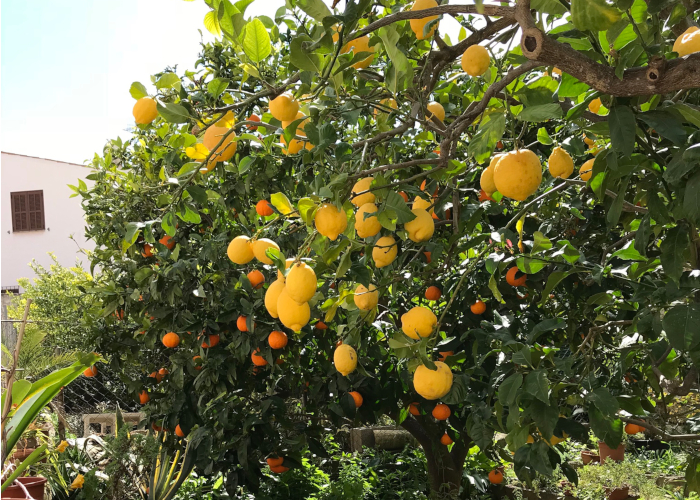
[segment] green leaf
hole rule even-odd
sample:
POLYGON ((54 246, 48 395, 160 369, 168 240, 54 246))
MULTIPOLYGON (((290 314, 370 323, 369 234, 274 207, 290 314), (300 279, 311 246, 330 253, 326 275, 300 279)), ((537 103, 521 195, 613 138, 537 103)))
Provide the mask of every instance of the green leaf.
POLYGON ((517 119, 522 121, 539 122, 562 117, 562 109, 560 105, 556 103, 551 103, 549 104, 545 104, 526 107, 517 115, 517 119))
POLYGON ((133 82, 130 87, 129 91, 131 95, 134 99, 138 99, 149 96, 147 90, 145 86, 139 82, 133 82))
POLYGON ((498 285, 494 274, 492 274, 489 280, 488 284, 489 288, 492 292, 495 299, 502 304, 505 303, 500 292, 498 288, 498 285))
POLYGON ((541 127, 538 129, 537 136, 538 142, 545 145, 549 145, 553 144, 553 142, 547 131, 545 127, 541 127))
POLYGON ((528 374, 525 378, 523 389, 528 393, 534 396, 545 404, 549 404, 549 381, 545 370, 536 370, 528 374))
POLYGON ((169 212, 162 218, 161 225, 166 234, 172 237, 174 237, 176 233, 176 230, 173 212, 169 212))
POLYGON ((588 401, 596 406, 601 413, 609 417, 613 417, 619 409, 619 404, 616 398, 612 396, 609 390, 604 387, 599 387, 590 392, 587 397, 588 401))
POLYGON ((270 203, 281 213, 284 215, 288 215, 294 211, 294 207, 284 193, 279 192, 271 195, 270 203))
POLYGON ((613 107, 610 111, 608 121, 610 130, 612 146, 615 151, 622 154, 627 157, 631 156, 634 149, 636 130, 636 122, 634 112, 628 107, 623 105, 619 105, 613 107))
POLYGON ((519 393, 523 382, 523 375, 520 373, 514 373, 504 380, 501 384, 498 391, 498 400, 505 406, 510 406, 514 404, 519 393))
MULTIPOLYGON (((537 426, 541 434, 549 439, 554 433, 559 416, 559 412, 557 407, 553 407, 539 399, 534 399, 528 407, 527 411, 537 426)), ((547 444, 542 442, 545 446, 547 444)))
POLYGON ((23 401, 31 388, 32 384, 29 380, 17 380, 13 383, 12 390, 12 403, 16 405, 23 401))
POLYGON ((564 272, 560 271, 552 272, 549 276, 545 287, 542 293, 542 297, 540 303, 543 305, 549 298, 549 296, 553 289, 564 279, 570 275, 578 273, 578 269, 568 271, 564 272))
POLYGON ((162 74, 155 84, 157 89, 169 88, 173 87, 180 83, 180 79, 175 73, 171 72, 167 72, 162 74))
POLYGON ((591 88, 585 83, 580 81, 567 73, 563 73, 558 91, 559 97, 577 97, 591 88))
POLYGON ((622 441, 623 424, 620 419, 614 419, 606 417, 596 406, 591 406, 588 411, 591 428, 596 436, 610 447, 616 449, 622 441))
POLYGON ((268 33, 264 25, 260 19, 255 18, 246 25, 244 31, 243 45, 244 51, 251 60, 256 63, 260 62, 270 55, 271 51, 271 41, 268 33))
POLYGON ((397 193, 391 190, 386 197, 385 206, 386 209, 393 210, 396 214, 398 224, 404 224, 413 220, 415 216, 402 197, 397 193))
POLYGON ((216 98, 220 96, 226 89, 228 85, 230 80, 225 78, 215 78, 207 84, 207 90, 210 94, 216 98))
POLYGON ((555 15, 564 15, 567 11, 566 7, 558 0, 532 0, 530 8, 536 11, 550 14, 555 15))
POLYGON ((539 336, 543 333, 566 327, 566 321, 561 318, 550 318, 542 321, 535 326, 528 336, 528 343, 533 344, 539 336))
POLYGON ((683 202, 683 211, 688 219, 696 223, 700 222, 700 172, 698 172, 690 178, 685 187, 683 202))
POLYGON ((673 306, 665 315, 662 322, 664 330, 671 346, 678 350, 687 351, 691 350, 700 344, 700 304, 695 303, 673 306))
POLYGON ((157 108, 160 115, 167 121, 171 123, 185 123, 190 120, 190 116, 186 108, 178 104, 172 103, 166 103, 164 106, 157 102, 157 108))
POLYGON ((664 239, 661 244, 660 249, 661 252, 660 259, 663 269, 670 278, 678 282, 683 271, 684 266, 686 262, 686 253, 688 249, 689 241, 689 236, 687 226, 677 226, 668 230, 664 239))
POLYGON ((389 57, 398 71, 404 73, 408 72, 411 68, 409 61, 405 54, 399 49, 399 36, 395 29, 391 26, 384 26, 377 32, 382 41, 389 57))
POLYGON ((203 23, 205 27, 209 32, 217 37, 222 37, 222 32, 221 28, 216 11, 209 11, 205 16, 203 23))
POLYGON ((637 118, 645 123, 651 128, 655 130, 660 136, 664 137, 679 146, 685 144, 687 139, 687 133, 677 116, 678 113, 673 113, 663 110, 656 110, 638 114, 637 118))
POLYGON ((531 251, 532 255, 552 248, 552 241, 545 237, 543 233, 539 231, 535 231, 533 234, 534 242, 533 247, 531 251))
POLYGON ((604 0, 571 0, 571 16, 574 26, 579 30, 583 31, 588 30, 597 32, 606 30, 621 18, 621 12, 617 8, 609 4, 604 0))
POLYGON ((317 73, 321 72, 322 65, 318 56, 315 52, 311 52, 305 48, 303 44, 306 42, 310 42, 313 40, 307 35, 302 34, 293 38, 290 45, 290 60, 293 65, 302 70, 311 71, 317 73))
POLYGON ((488 116, 489 120, 481 122, 477 131, 468 146, 468 153, 481 163, 489 159, 497 143, 502 137, 506 126, 504 113, 493 113, 488 116))
POLYGON ((324 0, 297 0, 296 5, 315 20, 321 22, 325 17, 333 15, 332 13, 323 1, 324 0))
POLYGON ((630 176, 627 176, 622 182, 618 191, 617 196, 611 205, 610 210, 608 211, 606 219, 608 223, 608 227, 612 228, 616 226, 618 222, 622 212, 622 208, 625 200, 624 199, 630 179, 630 176))

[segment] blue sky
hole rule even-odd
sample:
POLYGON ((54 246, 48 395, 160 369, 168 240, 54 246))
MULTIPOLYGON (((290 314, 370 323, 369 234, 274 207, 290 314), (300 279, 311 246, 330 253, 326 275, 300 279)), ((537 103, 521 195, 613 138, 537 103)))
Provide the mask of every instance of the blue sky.
MULTIPOLYGON (((187 2, 183 0, 74 0, 67 2, 52 0, 3 0, 1 4, 0 147, 3 151, 83 164, 101 150, 108 138, 129 137, 125 130, 134 122, 131 112, 134 102, 128 91, 132 81, 141 81, 153 92, 149 76, 169 66, 178 65, 178 73, 192 68, 199 52, 200 29, 208 41, 212 36, 203 28, 203 19, 208 9, 202 0, 187 2)), ((273 15, 285 0, 255 0, 246 15, 273 15)), ((456 40, 456 33, 449 32, 456 40)))

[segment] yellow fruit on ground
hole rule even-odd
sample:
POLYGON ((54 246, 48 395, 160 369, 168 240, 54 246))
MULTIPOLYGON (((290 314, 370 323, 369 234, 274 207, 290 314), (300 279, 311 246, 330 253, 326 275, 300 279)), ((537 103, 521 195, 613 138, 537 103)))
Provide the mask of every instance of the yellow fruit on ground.
POLYGON ((227 250, 227 254, 230 260, 236 264, 243 265, 251 261, 255 256, 249 238, 246 236, 241 235, 234 238, 229 244, 227 250))
MULTIPOLYGON (((282 128, 286 129, 294 121, 299 120, 307 116, 299 110, 293 120, 282 120, 282 128)), ((295 134, 301 136, 306 137, 305 133, 304 128, 308 120, 305 120, 300 122, 297 126, 295 134)))
POLYGON ((600 98, 596 98, 589 103, 588 109, 593 113, 597 114, 599 110, 602 105, 602 102, 600 98))
POLYGON ((700 28, 693 26, 686 30, 683 34, 676 39, 673 46, 673 51, 678 53, 680 58, 693 53, 700 52, 700 28))
POLYGON ((420 306, 416 306, 401 316, 402 331, 409 337, 416 340, 422 337, 427 337, 431 335, 437 323, 437 318, 431 310, 425 307, 420 306))
POLYGON ((233 141, 236 136, 235 132, 228 132, 232 129, 221 127, 215 125, 211 125, 206 131, 203 137, 202 143, 211 153, 210 163, 215 163, 228 160, 232 158, 237 148, 237 142, 233 141), (216 147, 223 139, 223 143, 218 148, 216 147))
POLYGON ((305 142, 294 138, 291 139, 288 146, 287 143, 283 135, 280 135, 280 141, 283 145, 282 152, 286 155, 296 154, 304 148, 305 142))
POLYGON ((453 375, 450 368, 444 362, 436 361, 435 364, 438 370, 431 370, 423 365, 418 366, 413 377, 414 388, 419 395, 428 400, 433 400, 441 398, 448 394, 452 386, 453 379, 453 375))
POLYGON ((416 196, 413 203, 412 208, 415 209, 422 209, 429 212, 431 215, 434 213, 433 200, 426 200, 420 196, 416 196))
POLYGON ((360 283, 356 288, 354 294, 354 302, 357 307, 362 310, 368 311, 373 309, 377 306, 379 295, 377 288, 374 284, 370 284, 369 289, 360 283))
POLYGON ((356 213, 355 228, 358 236, 362 238, 372 237, 378 234, 382 227, 376 215, 365 216, 368 214, 376 214, 378 210, 377 206, 373 203, 365 203, 358 209, 356 213))
POLYGON ((289 93, 284 93, 269 101, 269 110, 274 118, 280 121, 293 121, 295 118, 299 110, 299 102, 289 93))
POLYGON ((464 52, 462 56, 461 63, 462 68, 469 76, 476 77, 483 75, 488 69, 490 65, 490 55, 485 47, 478 45, 470 45, 464 52))
POLYGON ((273 248, 279 251, 280 247, 273 241, 266 238, 254 240, 251 244, 254 255, 259 261, 265 264, 272 265, 273 261, 266 255, 266 250, 269 248, 273 248))
POLYGON ((354 195, 357 193, 361 193, 368 190, 371 186, 372 180, 373 182, 373 177, 367 177, 359 180, 355 183, 352 189, 351 194, 351 203, 357 207, 359 207, 367 203, 374 203, 376 198, 375 194, 373 192, 369 192, 356 196, 354 195))
MULTIPOLYGON (((289 268, 295 260, 294 258, 287 258, 285 262, 285 269, 289 269, 289 268)), ((278 279, 285 281, 285 277, 283 273, 279 270, 278 271, 278 279)))
POLYGON ((426 107, 428 114, 426 117, 426 120, 432 120, 435 116, 439 121, 443 122, 445 118, 445 112, 444 108, 440 103, 436 102, 430 102, 426 107))
MULTIPOLYGON (((438 16, 431 16, 418 19, 410 19, 410 25, 412 30, 418 40, 423 40, 432 37, 439 23, 435 23, 431 28, 429 32, 425 34, 425 28, 428 23, 438 18, 438 16)), ((416 0, 412 6, 410 11, 415 11, 438 7, 436 0, 416 0)))
POLYGON ((158 114, 156 101, 153 99, 148 97, 144 97, 137 100, 137 101, 134 105, 132 112, 137 124, 149 124, 157 118, 158 114))
POLYGON ((433 235, 435 228, 434 220, 431 215, 426 210, 414 208, 412 212, 416 217, 404 225, 405 230, 407 231, 410 239, 415 242, 424 242, 429 240, 433 235))
POLYGON ((344 54, 352 51, 354 55, 363 52, 373 52, 368 57, 353 64, 352 67, 356 69, 363 69, 368 67, 373 62, 375 55, 375 48, 369 46, 370 37, 368 35, 352 40, 345 45, 340 53, 344 54))
POLYGON ((277 306, 277 312, 280 320, 284 326, 296 332, 300 331, 309 321, 310 317, 310 307, 308 303, 298 304, 287 292, 286 285, 279 295, 277 306))
POLYGON ((345 212, 336 208, 335 205, 326 203, 316 212, 315 219, 315 226, 319 233, 333 241, 335 241, 338 237, 347 227, 347 216, 345 212))
POLYGON ((309 266, 302 262, 293 264, 286 278, 286 290, 290 297, 299 304, 307 303, 314 295, 317 288, 317 279, 314 270, 309 266))
POLYGON ((394 261, 397 256, 398 250, 398 246, 395 239, 390 236, 383 236, 377 240, 372 251, 372 257, 377 268, 381 268, 389 265, 394 261))
POLYGON ((551 175, 556 178, 567 178, 574 172, 574 163, 572 158, 567 151, 560 147, 555 147, 548 160, 548 168, 551 175))
POLYGON ((538 190, 542 177, 542 167, 539 159, 535 153, 527 149, 523 149, 510 152, 503 155, 498 161, 495 166, 494 173, 494 182, 498 190, 502 195, 515 200, 523 201, 538 190))
MULTIPOLYGON (((395 110, 399 108, 396 100, 392 98, 386 98, 379 101, 383 108, 390 108, 395 110)), ((382 109, 374 108, 374 117, 376 118, 381 115, 387 115, 390 113, 382 109)))
POLYGON ((346 344, 341 344, 336 349, 334 353, 334 363, 337 371, 346 376, 355 370, 358 363, 357 354, 354 348, 346 344))
POLYGON ((285 284, 284 280, 278 279, 269 286, 265 294, 264 304, 269 314, 274 318, 278 318, 279 314, 277 309, 278 301, 280 295, 285 288, 285 284))
POLYGON ((483 191, 489 196, 490 196, 497 191, 493 176, 494 176, 495 166, 500 159, 503 155, 502 153, 494 156, 491 160, 489 165, 482 173, 480 180, 480 186, 483 191))
POLYGON ((594 159, 590 159, 583 164, 580 168, 579 173, 580 178, 586 182, 591 179, 592 174, 592 170, 594 162, 594 159))

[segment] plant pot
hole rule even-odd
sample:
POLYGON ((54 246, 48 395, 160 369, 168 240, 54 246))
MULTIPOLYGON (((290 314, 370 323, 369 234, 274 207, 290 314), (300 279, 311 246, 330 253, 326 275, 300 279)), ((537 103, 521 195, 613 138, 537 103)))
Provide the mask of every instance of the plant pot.
MULTIPOLYGON (((27 458, 35 451, 35 448, 21 448, 23 449, 18 449, 12 454, 11 458, 11 462, 19 461, 21 463, 27 458)), ((38 462, 42 463, 46 463, 46 455, 38 462)))
MULTIPOLYGON (((21 477, 16 480, 23 484, 29 494, 36 500, 44 500, 44 489, 47 479, 39 476, 40 477, 21 477)), ((20 487, 13 484, 6 489, 2 494, 2 498, 12 498, 27 499, 26 495, 20 487)))
POLYGON ((606 488, 606 492, 608 500, 626 500, 629 496, 629 487, 620 487, 618 488, 606 488))
POLYGON ((625 446, 622 442, 616 449, 612 449, 606 444, 600 440, 599 445, 600 460, 602 464, 608 458, 613 460, 617 462, 621 462, 624 460, 625 446))
POLYGON ((631 439, 630 441, 633 446, 633 452, 638 453, 649 451, 658 453, 659 457, 664 456, 670 449, 670 444, 663 442, 659 440, 645 439, 631 439))
POLYGON ((599 455, 592 451, 588 450, 583 450, 581 453, 581 458, 582 462, 584 465, 588 465, 590 463, 599 463, 600 461, 600 455, 599 455))

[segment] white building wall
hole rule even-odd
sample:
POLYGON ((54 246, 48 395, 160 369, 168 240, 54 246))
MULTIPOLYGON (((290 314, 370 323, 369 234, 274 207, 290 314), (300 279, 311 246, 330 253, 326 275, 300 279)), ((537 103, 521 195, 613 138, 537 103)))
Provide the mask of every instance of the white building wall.
POLYGON ((53 252, 61 265, 68 267, 73 266, 78 258, 86 268, 90 265, 85 255, 79 253, 79 247, 90 250, 95 246, 84 238, 84 219, 80 196, 69 198, 73 192, 67 185, 77 185, 80 177, 91 187, 92 182, 84 179, 92 170, 81 165, 2 152, 0 161, 1 171, 0 187, 1 191, 0 202, 1 232, 0 276, 2 288, 17 286, 17 278, 34 276, 28 264, 34 259, 40 264, 48 268, 52 262, 47 252, 53 252), (45 221, 45 230, 13 232, 12 227, 11 200, 10 192, 43 190, 45 221), (70 239, 71 234, 75 240, 70 239))

